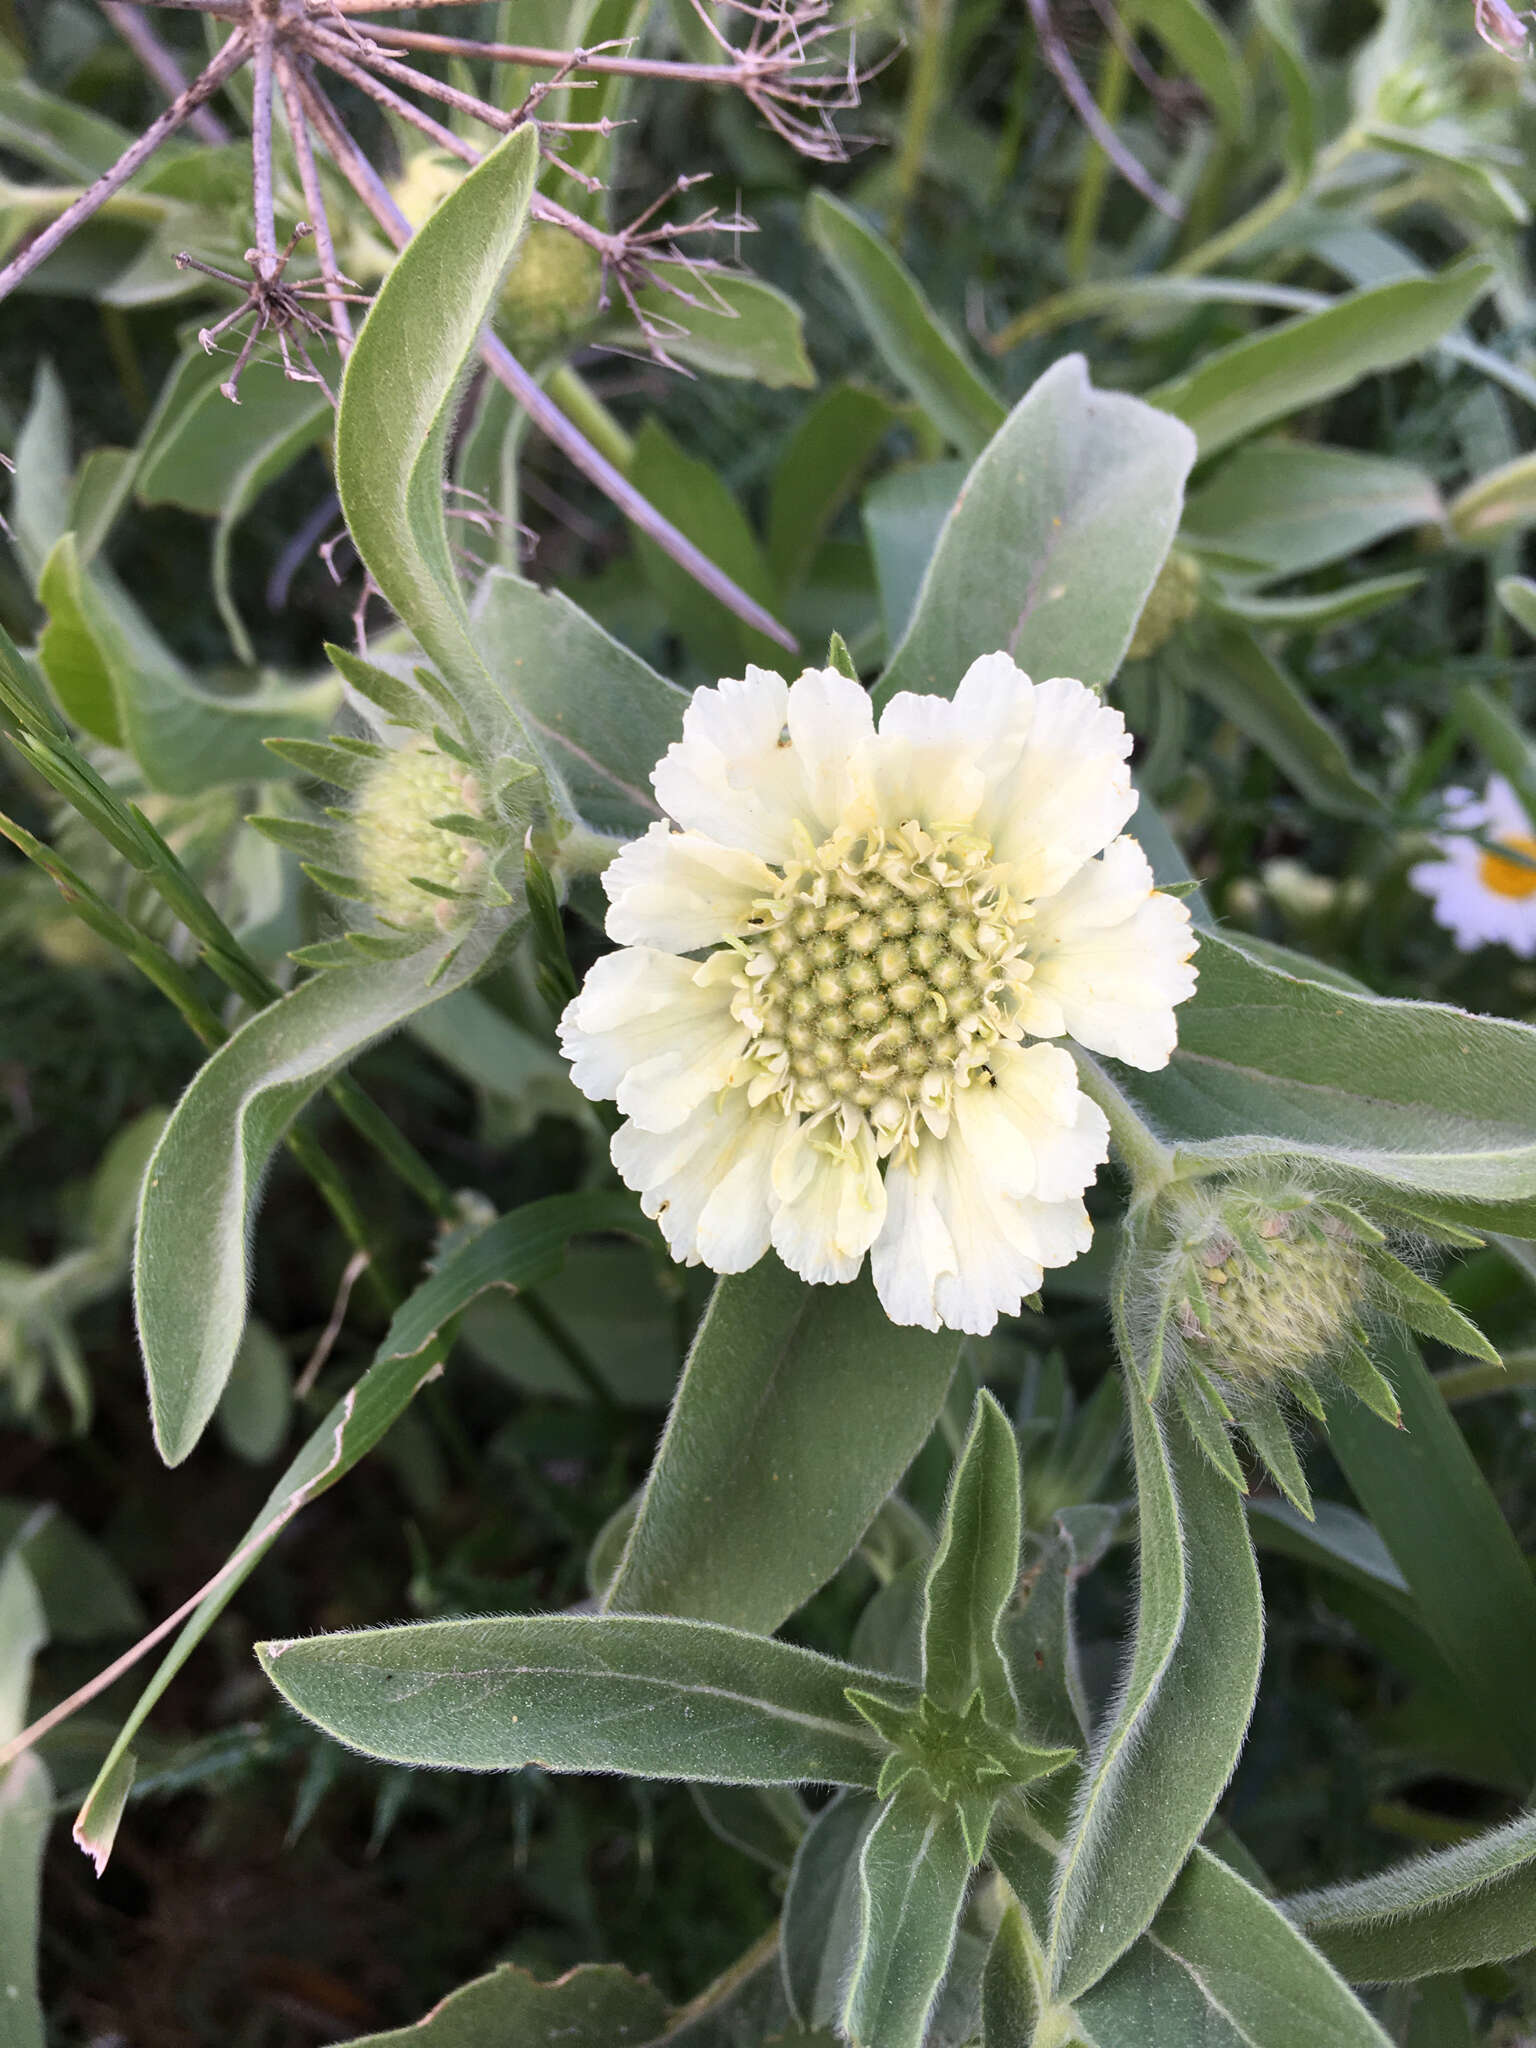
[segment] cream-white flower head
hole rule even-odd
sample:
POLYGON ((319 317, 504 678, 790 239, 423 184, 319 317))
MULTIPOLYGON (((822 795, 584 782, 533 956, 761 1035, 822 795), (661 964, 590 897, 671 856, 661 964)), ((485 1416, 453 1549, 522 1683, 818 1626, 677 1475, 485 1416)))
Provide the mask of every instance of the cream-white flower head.
POLYGON ((1408 872, 1411 885, 1431 899, 1434 920, 1453 934, 1458 949, 1467 952, 1500 942, 1524 959, 1536 957, 1536 843, 1536 831, 1509 782, 1492 775, 1481 798, 1462 788, 1446 791, 1448 823, 1456 830, 1441 841, 1442 859, 1418 864, 1408 872), (1507 846, 1520 858, 1510 858, 1496 849, 1507 846))
POLYGON ((1161 1068, 1175 1047, 1174 1007, 1193 990, 1191 921, 1180 902, 1156 892, 1141 847, 1119 833, 1135 806, 1123 719, 1075 679, 1032 683, 1003 652, 975 661, 951 699, 902 693, 887 705, 877 731, 865 690, 834 670, 808 671, 792 684, 763 669, 697 692, 652 784, 668 816, 607 868, 608 931, 622 949, 596 962, 560 1027, 576 1082, 591 1098, 615 1098, 627 1120, 613 1139, 613 1160, 681 1260, 731 1274, 752 1267, 770 1246, 809 1283, 848 1282, 870 1252, 876 1290, 893 1322, 983 1334, 1087 1246, 1092 1232, 1081 1195, 1108 1154, 1105 1117, 1081 1091, 1063 1036, 1138 1067, 1161 1068))

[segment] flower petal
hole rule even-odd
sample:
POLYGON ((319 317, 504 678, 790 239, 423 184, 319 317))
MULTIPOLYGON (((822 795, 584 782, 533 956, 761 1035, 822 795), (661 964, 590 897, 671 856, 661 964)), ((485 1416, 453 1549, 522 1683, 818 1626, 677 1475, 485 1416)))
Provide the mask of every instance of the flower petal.
POLYGON ((1021 996, 1020 1021, 1027 1032, 1046 1039, 1068 1033, 1087 1048, 1149 1070, 1165 1066, 1176 1044, 1175 1006, 1193 993, 1197 973, 1188 963, 1196 944, 1188 909, 1174 898, 1155 892, 1149 864, 1135 840, 1121 837, 1098 859, 1081 868, 1057 894, 1037 904, 1028 939, 1033 973, 1021 996))
MULTIPOLYGON (((1132 742, 1119 712, 1103 704, 1084 684, 1069 678, 1053 678, 1031 687, 1032 724, 1016 758, 992 784, 976 821, 992 840, 999 859, 1011 864, 1013 893, 1026 899, 1054 894, 1088 860, 1112 840, 1133 812, 1139 797, 1130 784, 1128 761, 1132 742)), ((997 682, 989 676, 987 687, 995 692, 997 682)))
POLYGON ((628 948, 603 957, 590 970, 580 993, 567 1007, 560 1024, 561 1048, 572 1062, 572 1079, 591 1100, 611 1099, 642 1128, 658 1133, 676 1129, 702 1099, 733 1084, 749 1033, 731 1014, 733 956, 716 956, 701 965, 649 948, 628 948))
POLYGON ((1016 1198, 1032 1198, 1037 1205, 1059 1203, 1082 1195, 1108 1157, 1108 1124, 1103 1112, 1080 1088, 1073 1059, 1063 1048, 1045 1044, 1019 1045, 1002 1043, 989 1050, 988 1066, 995 1080, 990 1089, 977 1081, 956 1094, 954 1112, 965 1143, 995 1159, 993 1173, 1000 1190, 1016 1198))
POLYGON ((745 1089, 733 1089, 722 1097, 701 1103, 681 1125, 665 1134, 642 1130, 632 1121, 622 1125, 610 1144, 612 1161, 626 1184, 640 1194, 643 1212, 657 1221, 675 1258, 688 1265, 703 1263, 719 1273, 749 1270, 768 1250, 771 1212, 770 1181, 780 1119, 748 1109, 745 1089))
POLYGON ((849 1119, 846 1126, 836 1117, 787 1121, 775 1151, 772 1182, 776 1203, 771 1242, 786 1266, 812 1285, 852 1281, 885 1220, 887 1203, 873 1134, 863 1117, 849 1119))
POLYGON ((792 687, 771 671, 749 666, 746 677, 696 691, 684 715, 684 732, 653 772, 652 785, 664 809, 681 824, 728 847, 741 848, 780 864, 795 852, 797 823, 819 841, 838 825, 848 804, 854 756, 872 732, 872 712, 860 686, 832 670, 806 672, 792 687))
POLYGON ((718 843, 694 832, 676 832, 661 822, 622 849, 602 876, 611 903, 605 926, 610 936, 623 945, 645 945, 683 954, 718 942, 739 930, 757 899, 772 892, 776 877, 756 855, 718 843))
POLYGON ((787 723, 792 748, 798 756, 805 794, 805 821, 819 840, 830 836, 839 826, 864 822, 854 815, 863 799, 864 766, 874 731, 873 710, 867 693, 856 681, 830 669, 805 671, 790 687, 787 723))
POLYGON ((1091 1242, 1091 1226, 1081 1199, 1056 1203, 1012 1199, 1001 1186, 997 1170, 1007 1159, 1006 1147, 998 1151, 995 1132, 980 1132, 981 1143, 968 1142, 957 1119, 945 1140, 925 1139, 892 1158, 887 1173, 888 1218, 871 1254, 876 1290, 892 1321, 934 1329, 943 1326, 980 1336, 990 1333, 1000 1314, 1016 1314, 1042 1281, 1045 1264, 1066 1264, 1091 1242))

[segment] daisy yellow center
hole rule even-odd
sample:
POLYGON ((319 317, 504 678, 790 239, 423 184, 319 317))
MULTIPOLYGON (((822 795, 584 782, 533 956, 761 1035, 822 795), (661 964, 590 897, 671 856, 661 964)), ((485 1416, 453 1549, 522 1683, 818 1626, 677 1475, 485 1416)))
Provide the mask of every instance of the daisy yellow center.
POLYGON ((920 1119, 942 1128, 956 1088, 968 1084, 999 1039, 1017 1038, 1015 991, 1029 975, 1021 934, 1027 912, 1012 900, 987 842, 964 828, 924 829, 913 821, 895 831, 841 832, 786 866, 776 892, 758 902, 744 939, 732 1010, 753 1034, 748 1056, 758 1067, 750 1089, 756 1102, 777 1098, 786 1112, 816 1114, 837 1107, 867 1117, 884 1149, 917 1136, 920 1119))
POLYGON ((1523 900, 1536 894, 1536 836, 1516 834, 1499 842, 1523 858, 1512 859, 1499 852, 1488 850, 1481 855, 1479 866, 1480 879, 1489 890, 1501 896, 1523 900))

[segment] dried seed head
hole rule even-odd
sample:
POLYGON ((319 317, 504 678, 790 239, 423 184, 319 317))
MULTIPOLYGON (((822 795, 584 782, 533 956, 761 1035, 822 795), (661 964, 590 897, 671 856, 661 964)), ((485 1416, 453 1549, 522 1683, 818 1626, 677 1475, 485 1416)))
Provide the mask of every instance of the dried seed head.
POLYGON ((484 814, 484 798, 480 781, 468 768, 418 735, 380 762, 358 793, 350 822, 356 872, 381 920, 406 931, 453 928, 475 907, 487 877, 487 851, 466 825, 484 814), (463 819, 461 827, 443 821, 463 819))

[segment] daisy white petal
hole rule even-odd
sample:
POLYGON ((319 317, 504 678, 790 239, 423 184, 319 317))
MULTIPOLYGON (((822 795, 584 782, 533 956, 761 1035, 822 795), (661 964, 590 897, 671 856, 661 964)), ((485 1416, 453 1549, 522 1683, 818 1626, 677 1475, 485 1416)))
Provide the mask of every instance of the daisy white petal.
POLYGON ((1087 864, 1055 895, 1037 904, 1029 936, 1033 973, 1022 1000, 1021 1019, 1027 1031, 1041 1037, 1071 1036, 1090 1049, 1148 1070, 1165 1066, 1176 1043, 1175 1007, 1192 993, 1197 973, 1189 963, 1195 942, 1188 909, 1175 899, 1155 891, 1150 866, 1136 841, 1121 837, 1100 858, 1087 864))
POLYGON ((773 892, 778 878, 758 856, 732 846, 723 846, 695 832, 678 832, 662 821, 622 849, 608 867, 603 881, 611 902, 605 928, 620 944, 648 946, 683 954, 715 943, 746 921, 757 898, 773 892))
POLYGON ((993 840, 999 859, 1011 864, 1014 889, 1028 897, 1048 896, 1059 890, 1075 871, 1116 837, 1139 801, 1130 781, 1128 761, 1132 743, 1121 716, 1079 681, 1057 677, 1032 686, 1021 676, 1030 693, 1031 725, 1016 761, 993 785, 977 821, 993 840))
POLYGON ((706 1263, 717 1273, 748 1271, 768 1249, 771 1217, 770 1182, 777 1131, 748 1108, 744 1091, 735 1090, 714 1101, 702 1102, 678 1128, 661 1134, 643 1130, 632 1121, 622 1126, 612 1140, 611 1157, 625 1183, 640 1194, 643 1211, 656 1220, 674 1256, 686 1264, 706 1263))
POLYGON ((641 1127, 661 1133, 678 1127, 702 1099, 731 1084, 747 1043, 747 1029, 731 1014, 732 985, 713 961, 700 965, 648 948, 632 948, 598 960, 561 1022, 561 1040, 577 1086, 594 1099, 610 1098, 641 1127))
POLYGON ((836 1116, 786 1122, 774 1158, 772 1185, 776 1205, 771 1242, 785 1264, 810 1284, 841 1283, 854 1278, 885 1219, 887 1204, 875 1137, 864 1118, 843 1120, 836 1116))
POLYGON ((1482 798, 1460 788, 1446 791, 1446 817, 1456 830, 1441 839, 1442 860, 1416 864, 1409 872, 1410 885, 1430 899, 1434 920, 1451 933, 1459 950, 1469 953, 1489 944, 1503 944, 1523 960, 1536 956, 1536 832, 1518 796, 1503 777, 1491 776, 1482 798), (1482 840, 1462 835, 1474 832, 1484 835, 1482 840))

